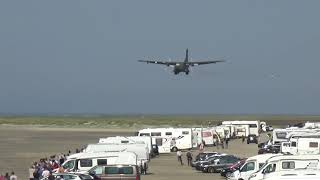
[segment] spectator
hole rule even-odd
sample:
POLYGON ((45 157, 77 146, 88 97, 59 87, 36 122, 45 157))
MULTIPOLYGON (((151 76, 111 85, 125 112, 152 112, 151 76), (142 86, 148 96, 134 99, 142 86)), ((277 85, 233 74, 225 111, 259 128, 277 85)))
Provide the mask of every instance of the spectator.
POLYGON ((242 135, 242 142, 243 144, 245 140, 245 136, 243 135, 242 135))
POLYGON ((5 176, 5 180, 10 180, 10 178, 9 173, 6 173, 5 176))
POLYGON ((35 168, 33 164, 29 169, 29 178, 30 180, 34 180, 34 174, 35 168))
POLYGON ((12 171, 10 178, 10 180, 17 180, 18 179, 14 172, 12 171))
POLYGON ((182 153, 179 149, 177 152, 177 156, 178 160, 181 164, 182 165, 183 165, 182 158, 182 153))
POLYGON ((193 156, 190 150, 186 153, 188 164, 188 166, 191 166, 191 164, 193 157, 191 156, 193 156))
POLYGON ((42 173, 42 177, 44 178, 48 178, 50 176, 50 172, 47 167, 45 167, 43 172, 42 173))
POLYGON ((1 173, 0 178, 0 180, 5 180, 5 175, 4 177, 1 173))
POLYGON ((228 149, 229 138, 227 138, 225 142, 226 142, 226 149, 228 149))

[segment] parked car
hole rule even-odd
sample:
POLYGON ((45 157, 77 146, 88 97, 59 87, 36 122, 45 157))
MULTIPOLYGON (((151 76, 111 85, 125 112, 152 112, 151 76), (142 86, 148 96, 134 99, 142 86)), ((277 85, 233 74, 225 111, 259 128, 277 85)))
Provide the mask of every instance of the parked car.
POLYGON ((268 145, 268 146, 261 148, 258 150, 258 154, 273 153, 279 153, 280 151, 281 146, 279 145, 268 145))
POLYGON ((250 134, 249 136, 248 134, 247 140, 247 144, 251 143, 255 143, 258 144, 258 140, 256 135, 254 134, 250 134))
POLYGON ((218 157, 215 159, 213 164, 205 165, 204 166, 202 170, 202 172, 209 173, 217 173, 221 171, 223 169, 227 167, 232 165, 240 160, 241 159, 232 155, 225 155, 227 156, 222 156, 218 157))
POLYGON ((202 152, 204 153, 200 153, 196 156, 194 161, 192 161, 191 166, 194 167, 195 167, 207 159, 211 157, 220 154, 216 152, 202 152))
POLYGON ((140 180, 140 176, 139 169, 137 165, 106 165, 102 166, 96 166, 91 169, 88 171, 90 175, 94 177, 94 180, 116 180, 120 179, 131 180, 140 180))
POLYGON ((91 180, 95 179, 91 176, 86 174, 69 173, 68 173, 53 173, 53 175, 56 180, 61 180, 59 179, 64 180, 91 180))
POLYGON ((227 175, 232 173, 237 170, 239 170, 241 166, 245 163, 246 159, 242 159, 232 165, 225 168, 221 170, 220 175, 224 177, 227 177, 227 175))
POLYGON ((196 164, 195 169, 199 171, 202 171, 204 167, 205 166, 209 165, 214 164, 214 161, 220 157, 222 156, 226 156, 224 155, 216 155, 212 156, 203 161, 198 161, 200 162, 196 164))

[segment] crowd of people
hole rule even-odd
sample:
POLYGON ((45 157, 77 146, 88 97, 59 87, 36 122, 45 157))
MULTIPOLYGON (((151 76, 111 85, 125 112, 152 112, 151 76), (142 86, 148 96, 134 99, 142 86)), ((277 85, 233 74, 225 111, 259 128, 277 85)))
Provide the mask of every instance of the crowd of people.
POLYGON ((18 180, 18 179, 14 172, 12 171, 10 176, 8 172, 4 175, 1 174, 0 176, 0 180, 18 180))
MULTIPOLYGON (((38 161, 39 162, 34 162, 29 169, 29 176, 30 180, 53 180, 55 179, 53 175, 52 176, 53 170, 56 170, 56 173, 62 173, 67 172, 70 170, 62 168, 62 165, 71 153, 70 149, 67 154, 60 153, 55 155, 50 156, 50 158, 43 158, 38 161)), ((76 149, 75 153, 79 153, 82 150, 76 149)))

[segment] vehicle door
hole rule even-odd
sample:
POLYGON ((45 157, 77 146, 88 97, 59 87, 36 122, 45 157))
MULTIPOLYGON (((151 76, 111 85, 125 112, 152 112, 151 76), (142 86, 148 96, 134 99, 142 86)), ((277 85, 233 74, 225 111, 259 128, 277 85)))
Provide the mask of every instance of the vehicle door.
MULTIPOLYGON (((273 176, 273 172, 277 171, 276 170, 276 163, 272 163, 270 164, 262 170, 262 175, 262 177, 258 177, 259 179, 263 179, 268 177, 272 177, 273 176)), ((260 175, 261 176, 260 174, 257 175, 260 175)))
POLYGON ((250 175, 256 171, 256 162, 252 161, 250 161, 246 163, 240 170, 240 177, 245 180, 247 180, 250 176, 250 175))

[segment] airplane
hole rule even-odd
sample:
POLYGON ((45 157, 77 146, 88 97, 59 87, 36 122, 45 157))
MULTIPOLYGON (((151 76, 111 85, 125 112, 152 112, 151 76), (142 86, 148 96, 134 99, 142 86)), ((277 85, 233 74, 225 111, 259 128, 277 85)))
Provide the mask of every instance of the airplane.
POLYGON ((200 65, 216 63, 221 62, 225 62, 224 60, 206 61, 190 62, 189 60, 188 49, 186 49, 186 53, 185 60, 180 62, 176 61, 177 62, 169 61, 160 61, 142 60, 137 60, 140 62, 144 62, 148 64, 150 63, 155 64, 165 65, 169 67, 169 66, 174 68, 173 71, 175 75, 179 74, 181 72, 185 72, 186 75, 188 75, 190 71, 189 68, 191 66, 196 66, 200 65))

